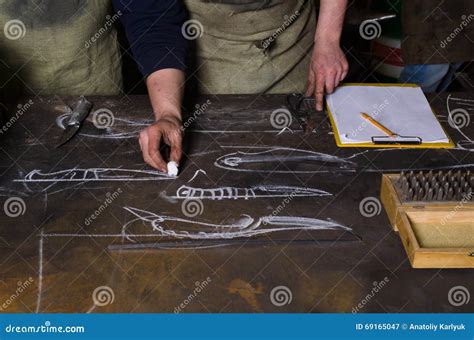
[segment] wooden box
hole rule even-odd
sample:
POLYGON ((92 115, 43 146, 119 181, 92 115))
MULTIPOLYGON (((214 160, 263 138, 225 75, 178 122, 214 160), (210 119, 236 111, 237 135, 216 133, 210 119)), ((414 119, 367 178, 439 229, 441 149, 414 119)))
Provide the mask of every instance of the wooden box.
POLYGON ((381 199, 393 229, 398 232, 413 268, 474 268, 474 202, 454 201, 444 201, 440 202, 426 201, 410 201, 402 202, 393 184, 398 180, 398 175, 384 175, 382 180, 381 199))

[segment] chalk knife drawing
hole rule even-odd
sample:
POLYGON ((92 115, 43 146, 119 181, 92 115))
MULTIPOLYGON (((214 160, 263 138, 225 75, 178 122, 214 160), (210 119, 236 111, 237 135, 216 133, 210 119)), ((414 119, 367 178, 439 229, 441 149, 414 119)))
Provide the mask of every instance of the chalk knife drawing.
POLYGON ((189 219, 172 216, 162 215, 131 207, 125 207, 123 208, 132 214, 137 218, 130 221, 123 226, 122 233, 124 237, 127 237, 127 228, 133 223, 140 221, 150 226, 157 236, 168 237, 179 239, 223 239, 246 238, 254 237, 260 235, 266 235, 279 232, 304 230, 308 231, 321 230, 337 230, 351 232, 352 234, 352 229, 336 222, 329 220, 324 220, 305 217, 283 216, 265 216, 255 219, 248 215, 243 215, 236 222, 227 224, 218 224, 202 222, 189 219))
POLYGON ((140 170, 116 168, 72 168, 53 172, 43 172, 37 169, 30 171, 24 178, 13 180, 16 182, 51 182, 55 183, 62 182, 85 182, 96 181, 100 182, 115 181, 147 181, 172 180, 176 178, 161 172, 152 170, 140 170))
POLYGON ((192 198, 216 200, 233 199, 271 198, 274 197, 290 197, 331 196, 333 195, 323 190, 303 187, 276 185, 260 185, 247 188, 237 187, 202 188, 191 187, 183 184, 176 192, 176 195, 169 197, 175 199, 188 199, 192 198))
MULTIPOLYGON (((295 173, 331 172, 335 170, 355 171, 357 164, 351 161, 335 156, 323 153, 305 150, 283 147, 267 147, 255 152, 249 152, 239 151, 222 156, 215 161, 215 166, 229 170, 249 172, 295 173), (298 169, 298 165, 304 165, 306 168, 298 169), (312 169, 306 170, 309 166, 312 169)), ((250 147, 241 147, 245 149, 250 147)))
MULTIPOLYGON (((341 157, 314 151, 276 146, 223 146, 224 149, 239 149, 239 151, 226 154, 216 159, 214 165, 219 168, 233 171, 262 173, 348 173, 357 171, 368 172, 397 171, 406 170, 406 168, 389 166, 377 166, 371 164, 382 156, 388 156, 393 162, 393 152, 400 152, 406 153, 413 152, 420 152, 414 149, 399 149, 395 148, 387 149, 372 149, 359 152, 346 157, 341 157), (356 163, 356 159, 360 159, 361 164, 356 163)), ((411 169, 416 170, 433 170, 465 168, 469 168, 474 167, 474 163, 460 164, 452 157, 440 160, 437 166, 427 167, 418 167, 411 163, 411 169)), ((468 153, 474 151, 459 148, 445 150, 451 154, 466 157, 468 153)))

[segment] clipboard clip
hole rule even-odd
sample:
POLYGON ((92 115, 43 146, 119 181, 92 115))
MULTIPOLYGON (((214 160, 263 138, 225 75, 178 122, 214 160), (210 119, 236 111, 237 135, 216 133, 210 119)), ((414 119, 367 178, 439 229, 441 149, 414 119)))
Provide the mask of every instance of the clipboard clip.
POLYGON ((401 136, 397 134, 395 134, 391 136, 375 136, 371 137, 372 143, 375 145, 387 144, 392 145, 418 145, 422 144, 422 138, 414 136, 401 136))
POLYGON ((375 136, 371 137, 372 143, 375 145, 379 145, 383 144, 388 145, 419 145, 422 143, 422 139, 420 137, 412 136, 402 136, 392 131, 383 125, 365 112, 360 112, 362 118, 369 122, 387 135, 381 136, 375 136))

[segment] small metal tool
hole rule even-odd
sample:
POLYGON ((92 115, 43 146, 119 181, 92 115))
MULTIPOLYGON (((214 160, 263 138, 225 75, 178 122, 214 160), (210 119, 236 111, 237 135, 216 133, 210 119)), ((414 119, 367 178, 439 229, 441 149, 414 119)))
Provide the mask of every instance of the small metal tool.
POLYGON ((81 96, 74 108, 71 112, 69 119, 67 122, 65 129, 56 147, 58 148, 66 143, 77 133, 85 119, 86 119, 92 108, 93 104, 87 100, 84 96, 81 96))
POLYGON ((287 96, 287 106, 290 112, 295 119, 297 119, 305 134, 309 134, 313 132, 316 128, 317 115, 323 111, 317 111, 315 107, 315 99, 311 97, 306 97, 302 94, 298 93, 292 93, 287 96))

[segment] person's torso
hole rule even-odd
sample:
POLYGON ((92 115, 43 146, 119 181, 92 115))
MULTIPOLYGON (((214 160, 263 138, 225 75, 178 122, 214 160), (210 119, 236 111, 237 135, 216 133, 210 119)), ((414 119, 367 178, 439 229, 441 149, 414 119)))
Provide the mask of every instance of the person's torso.
POLYGON ((191 40, 191 53, 195 54, 195 64, 190 67, 195 70, 202 92, 215 93, 256 93, 269 92, 275 88, 277 92, 296 91, 302 90, 308 62, 308 55, 312 48, 316 23, 316 16, 313 0, 246 0, 242 1, 230 0, 184 0, 192 23, 200 30, 200 34, 191 40), (282 87, 278 88, 283 82, 288 82, 282 87))
POLYGON ((4 62, 0 67, 4 68, 2 83, 6 88, 19 87, 29 94, 110 94, 119 93, 121 86, 120 57, 114 24, 120 17, 112 12, 111 2, 102 0, 70 0, 66 1, 56 0, 31 1, 27 0, 0 0, 0 27, 5 28, 0 34, 0 59, 4 62))

